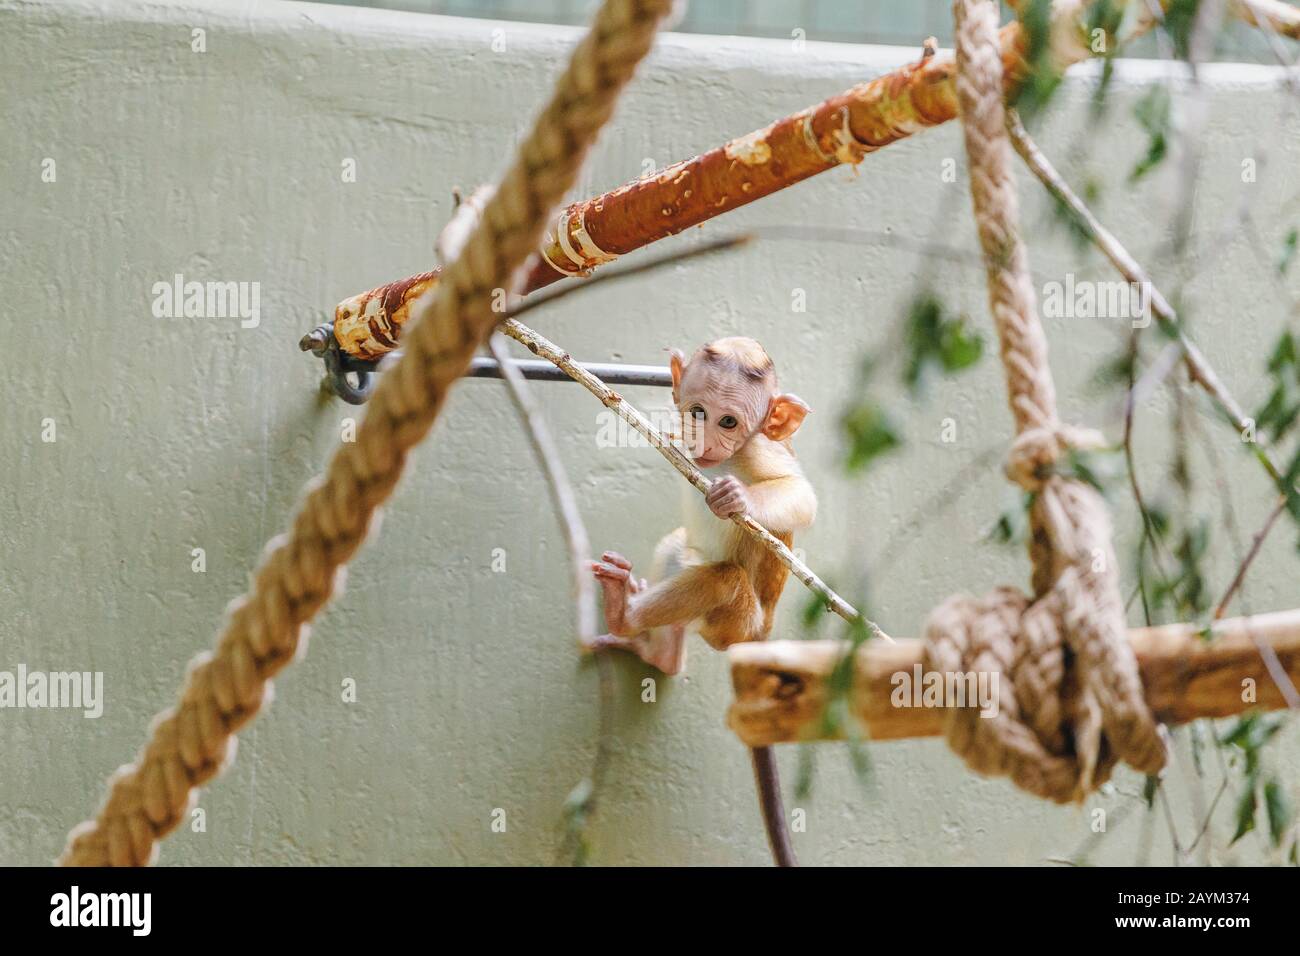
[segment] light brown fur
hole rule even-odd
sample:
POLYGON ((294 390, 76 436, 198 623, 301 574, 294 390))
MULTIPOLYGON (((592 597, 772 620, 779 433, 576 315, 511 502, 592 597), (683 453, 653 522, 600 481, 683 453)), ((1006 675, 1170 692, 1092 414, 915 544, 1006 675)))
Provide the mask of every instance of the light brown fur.
POLYGON ((729 520, 731 513, 746 512, 790 547, 795 531, 811 525, 816 513, 816 496, 799 467, 789 440, 809 409, 798 397, 778 391, 773 363, 756 340, 730 337, 704 345, 687 364, 680 352, 672 353, 673 398, 684 418, 683 438, 700 468, 718 471, 707 497, 689 489, 686 524, 667 535, 657 546, 651 583, 632 574, 631 562, 609 550, 592 569, 604 589, 607 633, 596 640, 595 646, 624 649, 672 675, 684 665, 686 625, 694 623, 704 640, 719 651, 735 643, 764 639, 771 630, 775 608, 789 572, 776 556, 729 520))

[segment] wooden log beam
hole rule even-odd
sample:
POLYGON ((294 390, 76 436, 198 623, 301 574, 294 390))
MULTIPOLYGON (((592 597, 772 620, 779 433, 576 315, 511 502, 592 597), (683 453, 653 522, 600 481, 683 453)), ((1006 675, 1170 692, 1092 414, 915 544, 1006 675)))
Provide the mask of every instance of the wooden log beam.
MULTIPOLYGON (((1136 655, 1148 703, 1158 720, 1175 725, 1204 717, 1227 717, 1254 709, 1280 709, 1288 705, 1283 693, 1270 675, 1260 647, 1270 648, 1293 683, 1300 683, 1300 609, 1218 621, 1208 640, 1197 626, 1180 624, 1130 630, 1129 636, 1136 655), (1246 680, 1254 681, 1254 700, 1245 699, 1246 680)), ((750 747, 820 739, 828 677, 849 646, 842 641, 773 641, 735 645, 729 651, 735 699, 728 712, 728 726, 750 747)), ((914 681, 922 662, 922 643, 911 638, 890 644, 871 640, 858 650, 849 707, 864 737, 876 740, 939 736, 943 733, 944 708, 895 706, 891 701, 901 673, 914 681)))

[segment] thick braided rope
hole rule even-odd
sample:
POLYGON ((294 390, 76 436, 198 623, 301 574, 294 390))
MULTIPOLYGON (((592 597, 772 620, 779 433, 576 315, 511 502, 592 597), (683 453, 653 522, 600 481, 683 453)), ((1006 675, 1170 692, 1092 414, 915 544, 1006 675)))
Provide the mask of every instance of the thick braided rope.
POLYGON ((234 755, 237 729, 253 718, 270 695, 270 678, 306 647, 306 626, 338 586, 343 567, 364 540, 373 515, 395 488, 409 451, 433 424, 449 389, 501 317, 492 310, 493 290, 506 287, 537 246, 552 210, 573 185, 587 150, 610 115, 618 95, 651 45, 658 20, 667 12, 671 0, 606 0, 516 157, 460 257, 449 267, 404 339, 404 356, 381 378, 355 442, 338 448, 324 477, 310 487, 288 533, 270 541, 249 593, 232 604, 215 652, 202 654, 191 664, 177 705, 154 719, 149 738, 134 764, 122 767, 110 779, 108 796, 95 817, 73 829, 59 862, 68 865, 145 865, 155 858, 158 840, 181 823, 195 789, 216 775, 234 755))
POLYGON ((963 595, 949 599, 930 615, 925 628, 927 665, 942 673, 995 673, 999 676, 998 714, 981 717, 975 706, 948 710, 948 743, 979 773, 1007 776, 1031 793, 1061 802, 1077 801, 1103 782, 1119 758, 1146 772, 1156 772, 1165 762, 1164 741, 1145 704, 1135 661, 1129 644, 1108 515, 1103 500, 1092 488, 1054 473, 1054 465, 1066 450, 1100 445, 1100 435, 1059 423, 1043 328, 1039 320, 1024 246, 1018 235, 1018 210, 1002 93, 1002 66, 997 43, 997 5, 989 0, 955 0, 957 90, 970 169, 971 189, 978 232, 985 259, 990 305, 998 333, 1016 434, 1007 475, 1036 496, 1032 510, 1035 601, 1005 587, 979 599, 963 595))

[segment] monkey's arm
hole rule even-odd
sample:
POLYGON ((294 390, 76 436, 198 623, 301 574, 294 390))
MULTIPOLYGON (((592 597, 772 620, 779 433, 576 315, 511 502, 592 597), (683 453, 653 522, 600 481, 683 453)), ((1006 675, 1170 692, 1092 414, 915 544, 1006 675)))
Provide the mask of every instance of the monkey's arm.
POLYGON ((747 511, 753 519, 774 533, 792 532, 811 526, 816 516, 817 500, 811 485, 801 474, 763 480, 746 486, 748 504, 747 511))

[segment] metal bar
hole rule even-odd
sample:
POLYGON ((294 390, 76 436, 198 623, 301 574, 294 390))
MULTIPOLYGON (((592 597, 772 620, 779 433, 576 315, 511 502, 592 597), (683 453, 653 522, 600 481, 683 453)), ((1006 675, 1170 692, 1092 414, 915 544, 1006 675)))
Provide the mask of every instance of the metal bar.
MULTIPOLYGON (((581 367, 609 384, 657 387, 672 387, 671 373, 669 367, 627 364, 578 363, 581 367)), ((573 378, 549 361, 538 359, 518 359, 513 362, 527 380, 573 382, 573 378)), ((478 356, 473 359, 465 377, 499 379, 503 377, 497 361, 489 356, 478 356)), ((345 353, 339 353, 339 371, 366 374, 377 370, 378 362, 358 359, 345 353)), ((399 355, 401 351, 390 354, 399 355)))
MULTIPOLYGON (((622 385, 639 385, 655 387, 672 387, 670 368, 657 366, 587 363, 579 363, 581 367, 607 383, 622 385)), ((573 382, 573 378, 549 361, 537 359, 520 359, 513 362, 527 380, 573 382)), ((472 361, 467 377, 484 378, 502 378, 502 373, 495 359, 488 357, 476 357, 472 361)))

